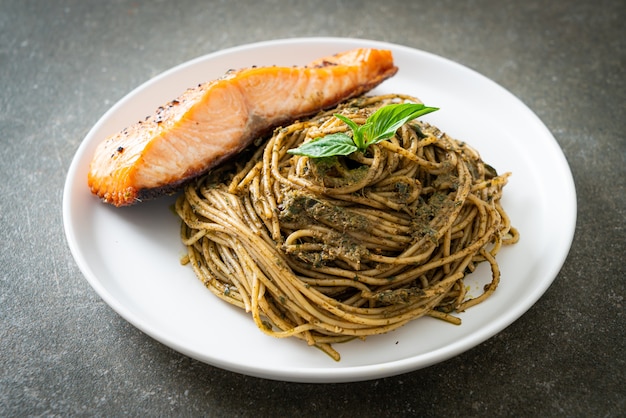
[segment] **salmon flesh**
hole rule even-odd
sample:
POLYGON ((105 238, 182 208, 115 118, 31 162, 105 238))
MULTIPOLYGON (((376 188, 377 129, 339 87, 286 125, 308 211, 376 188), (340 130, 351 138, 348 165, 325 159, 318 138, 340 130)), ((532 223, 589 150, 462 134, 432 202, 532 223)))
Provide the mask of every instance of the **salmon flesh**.
POLYGON ((397 72, 390 51, 364 48, 352 50, 316 60, 308 65, 299 67, 254 67, 228 72, 220 78, 189 89, 176 99, 158 108, 154 114, 111 136, 98 145, 90 165, 88 176, 88 184, 92 192, 104 201, 117 206, 127 206, 143 200, 175 192, 190 180, 204 173, 245 148, 255 139, 278 126, 334 106, 345 100, 367 92, 397 72))

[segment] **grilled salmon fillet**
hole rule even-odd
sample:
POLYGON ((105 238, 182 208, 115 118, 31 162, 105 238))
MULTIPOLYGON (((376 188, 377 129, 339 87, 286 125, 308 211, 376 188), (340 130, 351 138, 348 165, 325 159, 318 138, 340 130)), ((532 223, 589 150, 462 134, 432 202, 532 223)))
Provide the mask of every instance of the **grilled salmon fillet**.
POLYGON ((253 67, 229 72, 220 78, 189 89, 176 99, 158 108, 154 114, 105 139, 96 149, 88 174, 88 184, 92 192, 106 202, 118 206, 131 205, 142 200, 174 192, 188 181, 206 172, 221 162, 244 149, 255 139, 280 125, 336 105, 344 100, 365 93, 396 73, 391 51, 362 48, 319 59, 303 67, 253 67))

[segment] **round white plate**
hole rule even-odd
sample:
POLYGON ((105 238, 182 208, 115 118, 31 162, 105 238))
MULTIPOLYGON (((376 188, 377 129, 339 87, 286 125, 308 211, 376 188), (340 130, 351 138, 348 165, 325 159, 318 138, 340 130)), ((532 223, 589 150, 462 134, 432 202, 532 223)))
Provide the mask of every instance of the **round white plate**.
MULTIPOLYGON (((505 328, 530 308, 546 290, 559 272, 572 243, 576 218, 575 188, 569 167, 556 141, 537 116, 515 97, 497 84, 470 69, 435 55, 410 48, 376 41, 336 38, 304 38, 257 43, 220 51, 180 65, 143 84, 114 105, 90 131, 78 149, 70 168, 64 190, 63 212, 66 236, 74 258, 87 280, 104 301, 129 322, 150 336, 183 354, 218 367, 249 375, 281 380, 307 382, 341 382, 373 379, 416 370, 453 357, 479 344, 505 328), (511 171, 513 175, 505 189, 503 205, 521 234, 520 243, 504 248, 498 255, 502 273, 501 283, 494 295, 485 302, 461 314, 462 325, 456 326, 430 318, 422 318, 392 333, 336 345, 342 356, 339 363, 297 339, 275 339, 260 332, 247 314, 221 301, 204 288, 188 266, 180 266, 179 259, 185 252, 179 238, 179 221, 170 208, 175 198, 168 197, 125 208, 115 208, 101 202, 89 192, 86 182, 88 167, 96 145, 107 136, 144 117, 191 86, 220 76, 229 69, 258 65, 295 65, 356 47, 392 49, 399 73, 375 89, 373 93, 404 93, 416 96, 440 110, 423 118, 453 136, 474 146, 486 161, 500 172, 511 171)), ((471 277, 470 286, 474 293, 491 277, 488 268, 482 265, 471 277)))

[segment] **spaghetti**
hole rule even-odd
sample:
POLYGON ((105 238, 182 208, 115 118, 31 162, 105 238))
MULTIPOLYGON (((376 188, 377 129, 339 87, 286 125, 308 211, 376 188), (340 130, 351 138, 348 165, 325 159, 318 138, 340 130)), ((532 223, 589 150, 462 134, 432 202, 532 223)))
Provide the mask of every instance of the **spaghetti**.
POLYGON ((366 154, 355 152, 349 156, 317 159, 286 153, 306 141, 336 132, 347 132, 347 125, 332 115, 339 112, 361 125, 377 108, 393 103, 418 101, 402 94, 358 98, 308 120, 277 129, 247 160, 230 163, 189 185, 176 202, 176 211, 182 219, 181 237, 189 252, 182 262, 190 264, 198 278, 218 297, 251 313, 258 328, 274 337, 299 337, 339 361, 339 354, 331 344, 391 331, 425 315, 460 324, 460 320, 453 315, 485 300, 498 286, 500 274, 495 257, 503 245, 515 243, 519 236, 499 202, 509 174, 498 175, 493 168, 483 162, 475 150, 425 122, 413 121, 401 127, 393 138, 370 147, 366 154), (488 262, 493 277, 480 296, 470 298, 463 280, 480 262, 488 262))

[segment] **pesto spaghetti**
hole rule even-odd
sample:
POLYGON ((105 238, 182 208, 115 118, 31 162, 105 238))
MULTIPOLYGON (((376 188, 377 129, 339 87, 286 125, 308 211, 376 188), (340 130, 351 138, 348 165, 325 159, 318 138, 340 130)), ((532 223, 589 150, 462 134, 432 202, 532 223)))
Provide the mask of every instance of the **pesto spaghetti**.
POLYGON ((500 274, 495 257, 503 245, 515 243, 519 236, 499 202, 509 174, 498 175, 472 148, 424 122, 414 120, 401 126, 391 138, 370 146, 366 152, 354 152, 346 156, 314 158, 287 152, 305 143, 338 132, 349 133, 346 117, 361 126, 377 109, 393 103, 420 102, 403 94, 358 98, 310 119, 280 128, 244 161, 230 163, 187 186, 175 205, 177 214, 182 218, 181 237, 189 252, 182 261, 191 265, 198 278, 218 297, 249 312, 260 330, 274 337, 297 337, 339 359, 339 355, 331 344, 391 331, 424 314, 460 325, 460 319, 450 314, 464 310, 485 300, 498 286, 500 274), (483 261, 489 264, 493 278, 478 297, 468 297, 463 278, 483 261))

